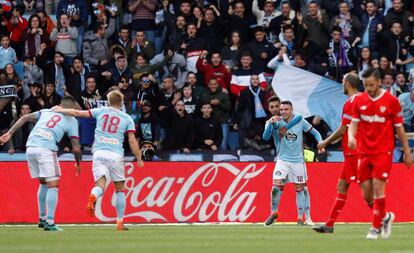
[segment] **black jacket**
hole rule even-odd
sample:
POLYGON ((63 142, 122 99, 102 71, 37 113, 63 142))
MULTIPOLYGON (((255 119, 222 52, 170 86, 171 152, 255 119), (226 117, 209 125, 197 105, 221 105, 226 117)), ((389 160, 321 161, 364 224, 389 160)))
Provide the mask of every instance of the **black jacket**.
POLYGON ((165 146, 164 146, 166 150, 170 149, 176 150, 180 150, 184 148, 190 149, 193 144, 193 120, 191 116, 186 113, 181 117, 174 111, 170 116, 168 121, 169 125, 169 128, 167 128, 167 133, 165 146))
MULTIPOLYGON (((238 107, 236 111, 236 121, 238 124, 240 128, 249 128, 253 119, 255 118, 255 107, 254 96, 250 90, 251 89, 247 88, 240 93, 240 98, 238 107)), ((265 92, 261 90, 260 89, 259 97, 262 104, 264 110, 266 110, 265 99, 265 92)))
POLYGON ((208 139, 215 141, 213 145, 219 146, 221 142, 222 138, 222 133, 221 124, 213 117, 209 117, 211 118, 196 118, 194 124, 194 147, 197 148, 206 149, 210 149, 210 146, 207 145, 203 142, 208 139))

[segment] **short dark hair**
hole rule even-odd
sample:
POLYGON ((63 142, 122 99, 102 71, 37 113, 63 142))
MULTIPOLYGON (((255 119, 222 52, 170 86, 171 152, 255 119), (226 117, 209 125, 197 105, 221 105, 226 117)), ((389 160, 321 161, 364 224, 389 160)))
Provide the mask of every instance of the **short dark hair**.
POLYGON ((357 89, 360 83, 360 80, 358 75, 354 73, 349 73, 344 76, 344 80, 350 83, 352 88, 356 89, 356 87, 357 89))
POLYGON ((119 31, 124 30, 128 30, 129 33, 130 31, 129 26, 127 25, 121 25, 119 31))
POLYGON ((291 101, 287 100, 284 101, 283 102, 282 100, 281 105, 291 105, 289 106, 293 107, 293 105, 291 101))
POLYGON ((342 28, 338 26, 334 26, 332 29, 332 32, 338 32, 342 34, 342 28))
POLYGON ((93 73, 89 73, 86 78, 85 80, 87 81, 88 79, 93 78, 96 82, 96 78, 94 74, 93 73))
POLYGON ((139 78, 140 82, 144 77, 149 77, 149 74, 146 72, 145 72, 141 74, 139 78))
POLYGON ((69 102, 76 103, 76 101, 74 97, 69 95, 64 96, 61 100, 62 102, 66 101, 69 102))
POLYGON ((96 33, 98 32, 98 30, 102 29, 103 25, 104 24, 100 22, 96 22, 93 27, 93 32, 96 33))
POLYGON ((281 102, 279 97, 277 96, 273 96, 269 98, 267 102, 268 102, 269 105, 271 102, 279 102, 280 103, 281 102))
POLYGON ((82 62, 83 65, 84 63, 84 62, 82 58, 83 57, 77 56, 75 56, 72 61, 72 65, 76 59, 77 60, 78 60, 82 62))
POLYGON ((380 80, 381 78, 381 72, 376 68, 371 68, 367 69, 364 73, 363 71, 362 78, 364 79, 368 78, 372 76, 373 77, 377 80, 380 80))

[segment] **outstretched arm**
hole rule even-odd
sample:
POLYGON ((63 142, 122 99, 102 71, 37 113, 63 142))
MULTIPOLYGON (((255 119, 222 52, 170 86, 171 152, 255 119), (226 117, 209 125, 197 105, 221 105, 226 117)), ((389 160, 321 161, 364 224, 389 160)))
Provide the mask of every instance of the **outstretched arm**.
POLYGON ((92 117, 91 113, 87 110, 83 110, 67 109, 63 108, 59 106, 56 106, 52 108, 55 112, 61 113, 70 116, 77 117, 90 118, 92 117))
POLYGON ((135 157, 136 157, 137 161, 139 167, 143 167, 144 164, 142 160, 142 155, 140 150, 139 145, 136 139, 135 134, 134 132, 128 132, 128 140, 130 148, 135 157))
POLYGON ((315 129, 313 128, 308 132, 312 134, 317 141, 318 143, 322 141, 322 137, 321 134, 315 129))
POLYGON ((8 142, 15 132, 17 130, 22 127, 25 123, 30 121, 34 122, 37 120, 37 116, 35 115, 39 112, 35 112, 22 116, 9 130, 9 131, 0 137, 0 145, 3 145, 8 142))
POLYGON ((347 127, 343 125, 340 126, 340 127, 336 129, 334 133, 324 140, 318 144, 318 148, 324 148, 329 145, 329 144, 334 142, 339 139, 346 133, 347 127))

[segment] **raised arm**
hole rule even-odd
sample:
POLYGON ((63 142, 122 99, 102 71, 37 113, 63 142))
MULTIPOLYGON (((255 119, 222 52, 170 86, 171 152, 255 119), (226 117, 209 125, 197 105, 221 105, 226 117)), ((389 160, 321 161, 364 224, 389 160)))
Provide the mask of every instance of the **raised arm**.
POLYGON ((128 140, 130 148, 135 157, 136 157, 137 161, 139 167, 143 167, 144 165, 143 161, 142 160, 142 155, 140 150, 139 145, 136 139, 135 134, 134 132, 128 132, 128 140))
POLYGON ((25 123, 31 121, 31 122, 35 122, 37 120, 37 116, 35 115, 39 112, 35 112, 23 116, 9 129, 7 133, 3 134, 0 138, 0 145, 3 145, 8 142, 15 132, 17 130, 22 127, 25 123))

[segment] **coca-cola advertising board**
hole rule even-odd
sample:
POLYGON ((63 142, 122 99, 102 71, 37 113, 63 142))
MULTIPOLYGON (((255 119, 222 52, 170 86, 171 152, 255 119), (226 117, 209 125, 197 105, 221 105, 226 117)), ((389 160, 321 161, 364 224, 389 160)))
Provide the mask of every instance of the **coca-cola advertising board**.
MULTIPOLYGON (((160 162, 146 163, 143 169, 128 161, 125 165, 126 179, 126 194, 127 204, 125 221, 136 223, 181 223, 204 222, 263 222, 270 213, 270 193, 272 186, 272 173, 275 163, 220 163, 198 162, 160 162)), ((114 188, 110 183, 105 195, 97 201, 95 218, 89 217, 86 212, 86 201, 93 184, 90 161, 82 163, 82 174, 76 177, 73 162, 61 162, 63 176, 62 177, 59 190, 59 201, 56 216, 56 223, 89 223, 114 222, 116 218, 114 188)), ((1 162, 0 167, 0 223, 34 223, 38 220, 36 195, 38 183, 30 178, 25 162, 1 162)), ((313 221, 324 221, 328 217, 331 205, 336 195, 336 185, 341 169, 342 163, 307 163, 309 177, 308 186, 311 198, 311 212, 313 221)), ((414 178, 411 172, 401 164, 394 164, 387 192, 387 208, 394 211, 397 216, 397 221, 414 221, 414 202, 410 199, 414 178)), ((339 221, 352 222, 366 222, 371 220, 371 211, 364 203, 357 185, 352 185, 345 208, 339 217, 339 221)), ((278 221, 296 221, 297 217, 295 192, 293 185, 288 185, 282 196, 278 221)))

